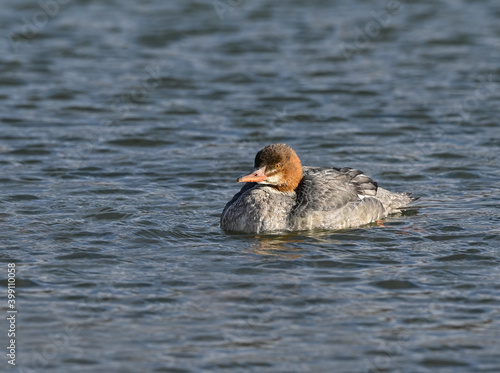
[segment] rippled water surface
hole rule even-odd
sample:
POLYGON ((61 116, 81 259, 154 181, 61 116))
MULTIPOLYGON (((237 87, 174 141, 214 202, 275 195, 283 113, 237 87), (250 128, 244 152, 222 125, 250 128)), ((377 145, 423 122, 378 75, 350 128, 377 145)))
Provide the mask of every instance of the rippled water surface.
MULTIPOLYGON (((246 0, 162 1, 24 0, 3 2, 0 18, 0 214, 2 317, 7 314, 7 263, 17 263, 17 303, 16 368, 2 354, 1 369, 25 372, 500 372, 500 161, 500 3, 496 1, 290 1, 246 0), (305 165, 358 167, 391 191, 415 193, 420 198, 413 208, 380 224, 346 231, 326 231, 264 236, 225 234, 218 228, 218 218, 225 204, 239 188, 234 179, 252 169, 255 151, 273 142, 285 142, 294 147, 305 165)), ((0 345, 7 348, 7 321, 0 329, 0 345)))

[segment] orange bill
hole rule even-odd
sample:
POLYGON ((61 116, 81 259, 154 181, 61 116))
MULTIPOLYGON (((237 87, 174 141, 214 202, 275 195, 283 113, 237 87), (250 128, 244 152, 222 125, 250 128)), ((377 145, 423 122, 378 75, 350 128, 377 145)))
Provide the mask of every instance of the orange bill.
POLYGON ((266 167, 263 167, 245 176, 243 176, 237 179, 237 182, 259 182, 264 180, 268 177, 265 175, 265 171, 266 167))

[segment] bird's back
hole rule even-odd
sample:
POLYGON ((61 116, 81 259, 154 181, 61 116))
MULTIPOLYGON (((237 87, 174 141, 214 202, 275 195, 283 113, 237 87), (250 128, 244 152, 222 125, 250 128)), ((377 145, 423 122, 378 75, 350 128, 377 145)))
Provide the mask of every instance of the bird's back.
POLYGON ((350 168, 336 168, 304 167, 304 176, 297 190, 297 196, 296 203, 292 210, 290 222, 292 227, 297 230, 321 228, 328 229, 338 229, 359 226, 373 222, 386 216, 387 212, 383 202, 377 198, 378 184, 361 171, 350 168))

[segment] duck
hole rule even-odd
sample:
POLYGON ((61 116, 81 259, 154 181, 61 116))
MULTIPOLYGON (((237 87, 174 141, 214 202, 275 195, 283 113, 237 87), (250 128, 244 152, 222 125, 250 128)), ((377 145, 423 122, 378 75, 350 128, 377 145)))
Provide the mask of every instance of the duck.
POLYGON ((300 159, 291 147, 282 143, 269 145, 258 151, 254 161, 254 171, 237 179, 237 183, 245 183, 242 187, 225 206, 220 217, 220 228, 228 232, 254 234, 311 230, 337 230, 358 227, 380 221, 389 215, 400 211, 415 199, 407 193, 394 193, 382 188, 371 178, 365 175, 362 171, 351 168, 317 167, 302 166, 300 159))

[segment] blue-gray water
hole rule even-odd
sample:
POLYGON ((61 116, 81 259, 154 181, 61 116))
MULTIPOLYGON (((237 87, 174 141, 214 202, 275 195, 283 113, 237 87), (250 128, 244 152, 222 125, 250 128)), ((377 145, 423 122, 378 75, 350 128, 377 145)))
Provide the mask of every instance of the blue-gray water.
MULTIPOLYGON (((2 352, 1 371, 40 372, 500 372, 500 159, 500 3, 496 1, 401 1, 397 10, 387 1, 316 1, 224 0, 174 1, 20 0, 3 2, 0 14, 0 274, 2 318, 7 316, 7 263, 17 263, 17 303, 16 367, 10 366, 2 352), (218 219, 224 205, 239 188, 234 179, 252 169, 255 151, 272 142, 285 142, 294 147, 305 165, 358 167, 388 189, 420 196, 417 206, 401 216, 388 217, 383 224, 338 232, 310 232, 278 236, 229 235, 219 230, 218 219)), ((0 347, 6 352, 8 322, 0 322, 0 347)))

